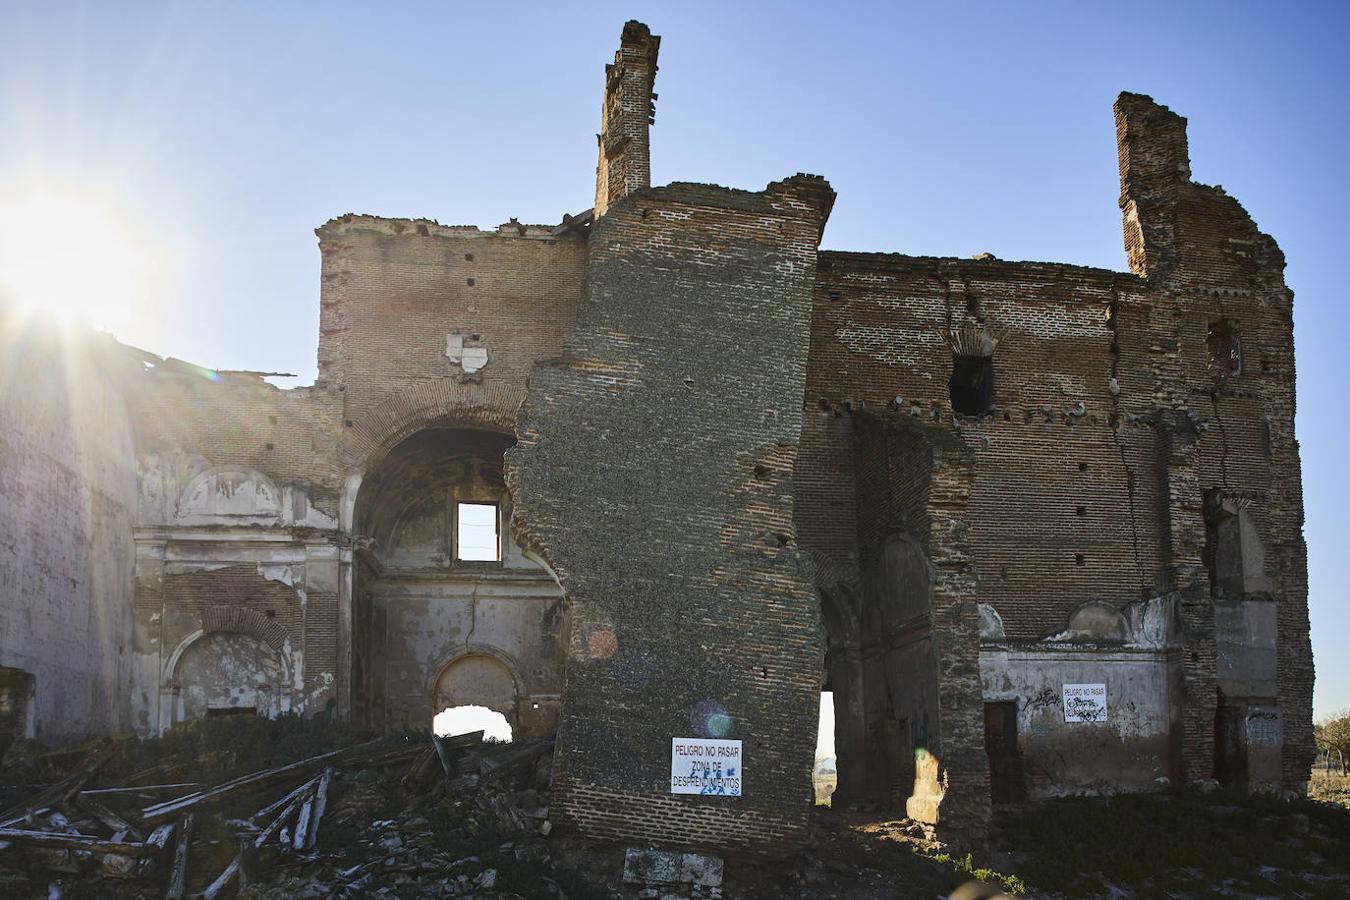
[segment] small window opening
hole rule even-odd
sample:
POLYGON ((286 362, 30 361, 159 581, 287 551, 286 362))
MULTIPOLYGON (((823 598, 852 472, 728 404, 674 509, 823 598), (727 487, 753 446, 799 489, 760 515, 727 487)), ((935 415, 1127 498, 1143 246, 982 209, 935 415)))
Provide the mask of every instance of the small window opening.
POLYGON ((989 412, 993 403, 993 361, 991 356, 970 356, 956 355, 954 359, 953 371, 949 384, 951 407, 956 413, 964 415, 983 415, 989 412))
POLYGON ((492 503, 459 502, 457 506, 456 559, 466 561, 500 561, 500 545, 498 525, 498 504, 492 503))
POLYGON ((817 743, 812 775, 816 805, 830 805, 838 780, 835 746, 835 712, 832 692, 827 691, 820 694, 820 700, 817 743))
POLYGON ((440 737, 451 737, 483 731, 483 742, 511 743, 513 736, 511 725, 503 714, 479 705, 463 705, 444 709, 433 717, 433 732, 440 737))
POLYGON ((1242 366, 1242 354, 1238 323, 1232 320, 1223 319, 1210 324, 1207 334, 1207 345, 1210 369, 1222 377, 1229 377, 1241 374, 1242 366))

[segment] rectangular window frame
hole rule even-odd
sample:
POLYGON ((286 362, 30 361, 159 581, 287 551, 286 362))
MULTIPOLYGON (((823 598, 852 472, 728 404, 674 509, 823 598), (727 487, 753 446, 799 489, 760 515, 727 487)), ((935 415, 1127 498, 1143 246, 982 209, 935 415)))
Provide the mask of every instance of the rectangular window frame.
POLYGON ((452 553, 455 564, 480 565, 499 565, 503 564, 502 515, 502 504, 498 500, 465 498, 455 497, 453 503, 452 553), (464 506, 479 507, 492 507, 495 538, 495 555, 491 558, 465 558, 462 554, 462 510, 464 506))

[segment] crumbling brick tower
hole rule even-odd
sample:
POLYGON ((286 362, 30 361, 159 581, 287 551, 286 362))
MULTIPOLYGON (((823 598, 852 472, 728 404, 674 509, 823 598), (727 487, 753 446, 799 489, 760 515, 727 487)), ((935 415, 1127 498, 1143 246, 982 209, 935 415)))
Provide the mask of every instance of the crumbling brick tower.
POLYGON ((834 195, 822 179, 797 175, 755 193, 694 184, 648 187, 646 117, 657 44, 642 25, 628 23, 616 65, 609 67, 596 206, 583 299, 562 357, 536 366, 517 423, 518 447, 507 454, 517 530, 551 565, 569 598, 572 621, 555 769, 555 805, 590 835, 618 839, 789 853, 805 831, 821 663, 815 593, 799 564, 793 533, 793 469, 800 428, 816 250, 834 195), (744 796, 675 796, 671 792, 672 737, 744 739, 744 796))
POLYGON ((1295 390, 1291 292, 1283 282, 1284 257, 1273 239, 1260 231, 1242 206, 1221 189, 1191 182, 1185 119, 1143 95, 1123 93, 1115 105, 1126 247, 1131 271, 1146 279, 1153 293, 1148 350, 1140 364, 1153 387, 1165 452, 1167 576, 1180 597, 1185 703, 1180 737, 1184 776, 1191 780, 1216 777, 1239 788, 1276 784, 1303 789, 1312 760, 1311 707, 1313 672, 1309 625, 1300 460, 1294 433, 1295 390))

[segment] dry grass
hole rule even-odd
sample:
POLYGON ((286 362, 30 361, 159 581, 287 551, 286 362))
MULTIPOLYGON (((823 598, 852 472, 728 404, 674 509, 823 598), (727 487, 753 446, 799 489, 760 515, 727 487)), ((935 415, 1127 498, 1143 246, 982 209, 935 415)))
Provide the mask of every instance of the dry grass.
POLYGON ((1315 768, 1312 773, 1310 781, 1308 794, 1311 799, 1335 803, 1350 808, 1350 775, 1344 775, 1334 772, 1328 772, 1320 768, 1315 768))
POLYGON ((813 782, 816 806, 830 806, 832 796, 837 785, 837 775, 818 773, 813 776, 813 782))

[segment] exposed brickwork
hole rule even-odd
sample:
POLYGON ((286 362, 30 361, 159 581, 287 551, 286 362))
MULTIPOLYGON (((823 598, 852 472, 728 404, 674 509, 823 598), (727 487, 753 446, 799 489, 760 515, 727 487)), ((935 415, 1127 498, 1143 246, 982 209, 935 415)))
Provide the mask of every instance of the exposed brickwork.
POLYGON ((415 220, 388 220, 365 216, 343 216, 318 229, 323 260, 318 385, 347 444, 358 457, 377 445, 387 448, 416 428, 436 423, 487 426, 509 431, 531 366, 540 359, 556 356, 573 321, 585 266, 586 242, 577 236, 554 236, 548 227, 506 224, 494 233, 415 220), (452 334, 459 334, 468 346, 487 348, 487 365, 471 374, 446 357, 446 340, 452 334))
POLYGON ((597 137, 599 147, 594 212, 597 217, 605 214, 614 203, 633 191, 649 187, 651 183, 649 129, 655 118, 655 96, 653 92, 660 41, 645 24, 630 20, 624 27, 614 63, 606 66, 600 133, 597 137))
MULTIPOLYGON (((164 581, 164 602, 176 611, 190 612, 194 615, 196 624, 206 630, 237 630, 280 648, 275 638, 278 634, 297 643, 302 639, 301 625, 303 614, 299 597, 293 589, 284 584, 266 579, 258 573, 256 566, 232 566, 218 570, 166 575, 164 581), (223 605, 231 608, 240 621, 248 620, 248 625, 243 629, 218 627, 224 624, 220 610, 223 605), (274 624, 258 634, 256 617, 274 624)), ((169 646, 173 646, 178 642, 170 641, 169 646)), ((181 640, 186 634, 176 636, 181 640)))
POLYGON ((509 452, 507 481, 516 500, 515 527, 524 541, 546 555, 571 602, 573 621, 555 772, 561 787, 561 813, 591 835, 636 832, 649 840, 789 853, 802 837, 812 799, 809 778, 814 741, 808 712, 816 707, 821 664, 817 600, 801 571, 792 528, 792 472, 799 432, 815 249, 833 194, 821 180, 797 176, 757 194, 686 184, 632 193, 598 221, 592 234, 587 290, 563 356, 536 368, 517 425, 518 446, 509 452), (670 796, 671 738, 728 736, 745 740, 745 794, 739 798, 670 796), (707 731, 714 710, 730 716, 726 730, 707 731))

